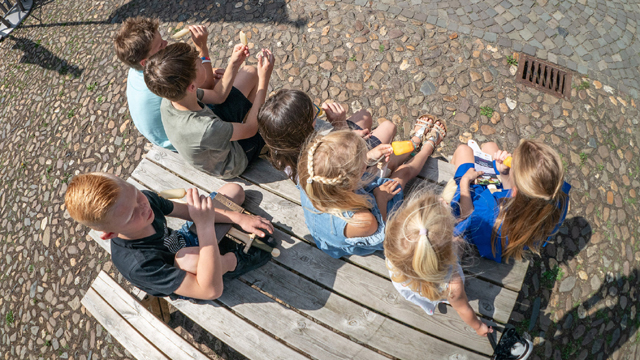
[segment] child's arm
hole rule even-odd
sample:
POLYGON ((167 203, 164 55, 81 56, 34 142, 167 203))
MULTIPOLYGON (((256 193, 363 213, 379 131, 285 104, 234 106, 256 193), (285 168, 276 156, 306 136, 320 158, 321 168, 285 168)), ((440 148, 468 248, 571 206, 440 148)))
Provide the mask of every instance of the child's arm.
POLYGON ((477 172, 474 168, 470 168, 464 175, 460 180, 459 187, 460 185, 460 217, 463 219, 469 216, 473 212, 474 208, 471 198, 470 187, 470 183, 483 174, 483 172, 477 172))
POLYGON ((475 330, 478 335, 485 336, 494 331, 481 321, 475 314, 468 301, 462 280, 459 276, 454 276, 449 285, 450 294, 449 295, 448 300, 451 305, 457 312, 466 324, 467 324, 475 330))
POLYGON ((223 76, 215 85, 214 90, 204 89, 204 92, 202 102, 206 104, 221 104, 226 100, 232 88, 237 74, 244 61, 249 55, 248 47, 238 43, 234 48, 228 64, 223 76))
POLYGON ((355 213, 353 217, 354 223, 348 223, 345 227, 344 233, 345 237, 349 238, 358 237, 364 237, 373 235, 377 230, 378 226, 378 222, 375 216, 368 210, 362 210, 355 213))
MULTIPOLYGON (((262 217, 258 216, 235 212, 225 209, 214 208, 215 217, 211 219, 212 222, 214 218, 216 223, 234 223, 239 225, 246 232, 255 234, 261 237, 265 237, 264 229, 270 234, 273 234, 274 228, 270 221, 262 217)), ((187 204, 174 202, 174 210, 167 216, 175 217, 189 221, 194 221, 189 212, 187 204)), ((200 232, 199 227, 197 232, 200 232)))
POLYGON ((263 49, 261 54, 258 58, 258 63, 257 67, 258 71, 258 85, 256 94, 251 108, 246 118, 245 122, 241 124, 237 123, 232 123, 233 127, 233 133, 230 140, 235 141, 248 138, 254 136, 258 130, 258 121, 257 119, 260 108, 264 103, 266 98, 268 85, 272 72, 274 64, 274 57, 269 50, 263 49))
POLYGON ((188 212, 198 228, 198 238, 200 243, 198 257, 197 270, 196 274, 187 272, 183 281, 175 292, 179 295, 201 299, 213 299, 217 298, 222 294, 223 288, 222 276, 225 272, 234 270, 235 265, 228 261, 223 261, 222 256, 220 255, 215 232, 215 214, 212 200, 207 196, 199 196, 197 190, 190 188, 187 192, 188 212))
POLYGON ((512 155, 506 151, 498 150, 493 156, 493 158, 496 162, 496 167, 499 172, 501 176, 501 181, 504 189, 510 189, 513 187, 512 180, 510 177, 510 168, 502 163, 506 158, 512 155))
MULTIPOLYGON (((208 31, 206 27, 202 25, 196 25, 188 27, 192 35, 192 39, 201 58, 204 57, 208 58, 209 56, 207 41, 208 37, 208 31)), ((205 70, 206 78, 200 88, 207 89, 213 89, 215 85, 215 75, 212 66, 210 61, 202 64, 205 70)))
POLYGON ((396 180, 392 180, 386 182, 373 190, 374 196, 376 200, 377 205, 382 217, 383 221, 387 222, 387 207, 388 203, 395 195, 399 193, 402 189, 399 184, 396 180))

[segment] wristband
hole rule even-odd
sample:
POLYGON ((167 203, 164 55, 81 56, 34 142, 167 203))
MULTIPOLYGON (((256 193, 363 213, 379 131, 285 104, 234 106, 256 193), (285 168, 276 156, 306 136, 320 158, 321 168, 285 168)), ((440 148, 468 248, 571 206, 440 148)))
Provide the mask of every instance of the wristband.
POLYGON ((209 61, 209 62, 211 61, 210 57, 203 56, 202 58, 201 56, 201 60, 205 61, 209 61))
POLYGON ((201 64, 202 62, 202 64, 207 63, 211 63, 211 60, 202 60, 201 64))

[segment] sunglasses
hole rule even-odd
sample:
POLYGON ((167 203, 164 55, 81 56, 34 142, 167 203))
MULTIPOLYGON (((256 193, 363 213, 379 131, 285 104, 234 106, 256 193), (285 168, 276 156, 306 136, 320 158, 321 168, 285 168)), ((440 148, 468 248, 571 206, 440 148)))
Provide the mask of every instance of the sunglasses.
POLYGON ((314 119, 315 121, 318 117, 323 115, 324 113, 324 111, 314 103, 315 104, 313 104, 316 109, 316 113, 314 117, 314 119))

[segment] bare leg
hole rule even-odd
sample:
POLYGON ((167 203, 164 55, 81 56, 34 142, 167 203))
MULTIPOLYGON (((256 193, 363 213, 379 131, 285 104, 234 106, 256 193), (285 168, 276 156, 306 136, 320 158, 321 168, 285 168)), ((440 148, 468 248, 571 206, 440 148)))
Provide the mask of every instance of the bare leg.
MULTIPOLYGON (((199 258, 200 247, 185 247, 177 252, 174 259, 174 266, 178 268, 193 274, 197 274, 197 269, 199 258)), ((225 272, 232 271, 236 268, 237 262, 237 258, 232 251, 221 256, 222 266, 225 272)))
POLYGON ((247 99, 253 103, 257 89, 258 82, 258 78, 257 69, 253 66, 244 66, 240 68, 234 80, 233 86, 235 87, 243 93, 247 99))
POLYGON ((498 146, 495 142, 489 142, 481 145, 481 150, 486 153, 490 155, 493 159, 494 154, 498 151, 500 150, 498 146))
POLYGON ((463 144, 458 146, 452 158, 452 164, 456 166, 456 168, 465 163, 474 163, 474 158, 473 149, 465 144, 463 144))
POLYGON ((235 203, 240 205, 244 202, 245 198, 245 194, 244 189, 240 185, 233 183, 227 183, 218 189, 218 193, 224 195, 235 203))
POLYGON ((378 127, 372 131, 372 135, 377 137, 383 144, 390 144, 393 140, 397 132, 397 126, 391 121, 385 121, 378 125, 378 127))
POLYGON ((346 119, 353 122, 363 129, 366 129, 371 130, 372 128, 372 119, 371 115, 367 110, 363 109, 359 111, 355 113, 350 117, 351 118, 346 119))

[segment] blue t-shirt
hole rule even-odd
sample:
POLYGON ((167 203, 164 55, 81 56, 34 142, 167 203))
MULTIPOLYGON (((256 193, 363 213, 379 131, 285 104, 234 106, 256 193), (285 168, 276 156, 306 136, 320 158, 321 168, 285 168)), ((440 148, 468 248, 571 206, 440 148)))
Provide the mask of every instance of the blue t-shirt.
MULTIPOLYGON (((511 196, 511 190, 491 193, 485 186, 475 185, 472 191, 473 212, 465 219, 457 224, 454 231, 454 236, 462 236, 468 242, 474 244, 477 248, 481 256, 495 261, 500 263, 502 259, 502 241, 496 241, 495 256, 493 253, 491 240, 493 227, 499 213, 499 200, 511 196)), ((564 221, 568 210, 568 204, 569 198, 567 195, 565 205, 558 204, 559 208, 564 209, 560 220, 553 231, 555 233, 564 221)), ((570 184, 563 182, 562 191, 568 195, 571 188, 570 184)), ((497 239, 500 239, 501 233, 501 227, 497 234, 497 239)), ((459 217, 459 213, 454 215, 459 217)), ((547 242, 551 237, 549 235, 547 242)))
POLYGON ((128 75, 126 92, 129 109, 133 122, 140 133, 152 143, 175 152, 176 150, 170 142, 165 132, 161 119, 160 106, 162 98, 154 94, 148 89, 144 80, 143 72, 130 68, 128 75))

